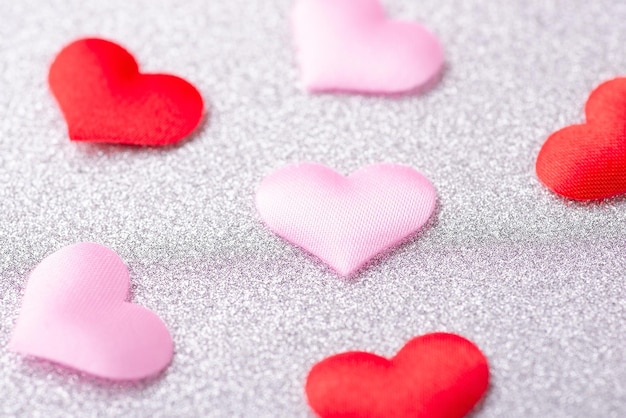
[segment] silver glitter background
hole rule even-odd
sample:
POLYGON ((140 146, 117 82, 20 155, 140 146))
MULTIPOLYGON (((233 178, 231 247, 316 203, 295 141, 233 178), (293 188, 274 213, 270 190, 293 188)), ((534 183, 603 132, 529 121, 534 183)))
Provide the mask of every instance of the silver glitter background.
POLYGON ((299 84, 290 35, 290 0, 167 1, 139 0, 0 0, 0 346, 0 416, 104 416, 311 417, 303 392, 304 378, 312 364, 328 355, 357 348, 391 356, 410 337, 432 331, 457 332, 475 341, 490 359, 493 385, 474 417, 626 417, 626 199, 581 205, 558 198, 543 188, 534 175, 535 156, 549 132, 583 119, 583 106, 589 91, 601 81, 626 73, 626 2, 605 0, 504 1, 462 0, 384 0, 390 16, 423 22, 442 39, 448 64, 441 82, 424 95, 389 98, 352 95, 307 95, 299 84), (131 269, 132 300, 160 314, 173 334, 176 352, 172 365, 159 377, 135 384, 111 384, 6 351, 29 271, 50 252, 79 241, 97 241, 117 251, 131 269), (412 165, 430 178, 439 192, 439 211, 430 226, 416 238, 351 280, 342 280, 310 256, 278 239, 263 227, 254 208, 254 189, 263 176, 286 164, 300 161, 321 162, 346 174, 366 164, 384 161, 412 165), (140 149, 69 142, 62 117, 46 84, 48 65, 63 45, 89 34, 116 40, 135 54, 144 71, 180 74, 199 87, 210 108, 210 116, 190 141, 169 149, 140 149))

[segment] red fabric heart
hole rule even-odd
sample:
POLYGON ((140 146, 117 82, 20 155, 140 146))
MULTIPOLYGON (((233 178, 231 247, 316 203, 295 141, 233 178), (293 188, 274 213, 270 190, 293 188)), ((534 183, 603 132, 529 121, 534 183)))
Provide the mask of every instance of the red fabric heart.
POLYGON ((536 171, 539 178, 546 186, 558 194, 577 200, 589 200, 606 198, 626 192, 626 78, 618 78, 604 83, 591 93, 585 108, 587 123, 579 125, 573 125, 557 131, 548 138, 539 153, 536 164, 536 171))
POLYGON ((148 146, 163 146, 179 141, 191 133, 199 125, 203 111, 203 99, 194 86, 179 77, 161 74, 140 74, 137 63, 131 54, 117 44, 101 39, 81 39, 70 44, 62 50, 51 65, 48 79, 50 87, 60 106, 68 125, 69 135, 72 140, 148 146))
POLYGON ((365 352, 348 352, 330 357, 315 365, 309 373, 306 384, 306 392, 310 406, 321 418, 457 418, 465 416, 481 398, 488 388, 489 372, 486 358, 473 343, 457 335, 445 333, 433 333, 411 339, 391 360, 365 352))

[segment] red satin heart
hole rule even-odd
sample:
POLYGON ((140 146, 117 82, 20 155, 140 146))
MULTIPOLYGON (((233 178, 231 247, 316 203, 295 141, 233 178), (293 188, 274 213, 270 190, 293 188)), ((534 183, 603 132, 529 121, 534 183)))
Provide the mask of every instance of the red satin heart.
POLYGON ((489 372, 486 358, 473 343, 457 335, 445 333, 433 333, 411 339, 391 360, 365 352, 348 352, 330 357, 315 365, 308 374, 306 392, 310 406, 321 418, 459 418, 465 416, 481 398, 488 388, 489 372))
POLYGON ((81 39, 70 44, 62 50, 51 65, 48 79, 50 87, 60 106, 68 125, 69 136, 73 140, 148 146, 163 146, 179 141, 191 133, 199 125, 203 111, 203 101, 200 94, 193 85, 176 76, 160 74, 140 74, 137 63, 130 53, 118 45, 102 39, 81 39))
POLYGON ((586 105, 587 124, 573 125, 557 131, 548 138, 539 153, 536 164, 536 171, 539 178, 546 186, 558 194, 577 200, 589 200, 606 198, 626 192, 626 78, 618 78, 602 84, 591 93, 586 105))

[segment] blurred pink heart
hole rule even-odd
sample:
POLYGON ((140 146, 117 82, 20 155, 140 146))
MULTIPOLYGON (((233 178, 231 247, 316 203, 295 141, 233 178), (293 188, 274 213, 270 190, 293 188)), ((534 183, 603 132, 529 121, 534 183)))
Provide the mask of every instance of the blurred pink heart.
POLYGON ((436 191, 428 179, 410 167, 388 164, 378 164, 363 168, 346 177, 323 165, 306 163, 287 166, 269 175, 261 183, 256 194, 256 205, 263 220, 271 230, 280 236, 314 254, 343 276, 350 276, 376 255, 389 248, 397 245, 420 229, 432 215, 436 202, 436 191))
POLYGON ((293 31, 304 84, 311 91, 327 91, 338 90, 371 93, 394 93, 414 90, 434 79, 443 67, 443 53, 438 39, 419 24, 388 20, 378 0, 298 0, 293 11, 293 31))
POLYGON ((56 362, 96 376, 117 380, 134 380, 154 375, 166 367, 172 361, 173 345, 170 334, 161 319, 149 310, 125 301, 129 292, 129 273, 122 260, 111 250, 101 245, 92 243, 79 243, 61 249, 44 259, 30 275, 21 310, 9 347, 14 351, 56 362))

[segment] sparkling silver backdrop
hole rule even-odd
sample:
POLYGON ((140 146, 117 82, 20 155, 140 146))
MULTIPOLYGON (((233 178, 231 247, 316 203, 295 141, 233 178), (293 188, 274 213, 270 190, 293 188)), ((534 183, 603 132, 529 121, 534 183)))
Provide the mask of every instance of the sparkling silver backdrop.
POLYGON ((476 342, 489 358, 493 384, 474 417, 626 417, 626 200, 581 205, 555 197, 540 185, 534 174, 534 159, 545 138, 556 129, 583 120, 583 105, 590 90, 602 81, 626 73, 626 3, 622 1, 544 0, 384 0, 390 16, 424 22, 443 42, 447 66, 441 82, 424 95, 391 98, 350 95, 308 95, 301 89, 290 40, 290 0, 158 0, 0 0, 0 415, 44 417, 95 416, 312 417, 304 399, 304 380, 310 365, 333 353, 357 349, 392 355, 410 337, 432 331, 455 331, 476 342), (176 350, 173 363, 160 377, 136 384, 112 384, 11 353, 5 348, 17 316, 28 273, 44 257, 63 246, 80 241, 97 241, 117 251, 131 270, 132 300, 160 314, 172 333, 176 350), (322 162, 346 174, 366 164, 385 161, 410 165, 427 175, 438 189, 439 209, 430 226, 416 238, 350 281, 339 278, 312 257, 283 242, 263 227, 254 208, 254 189, 263 176, 286 164, 300 161, 322 162), (47 88, 47 67, 60 48, 76 38, 96 35, 120 42, 136 56, 144 71, 175 73, 197 85, 211 112, 192 140, 169 149, 141 149, 69 142, 63 118, 47 88))

